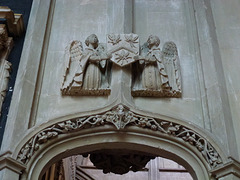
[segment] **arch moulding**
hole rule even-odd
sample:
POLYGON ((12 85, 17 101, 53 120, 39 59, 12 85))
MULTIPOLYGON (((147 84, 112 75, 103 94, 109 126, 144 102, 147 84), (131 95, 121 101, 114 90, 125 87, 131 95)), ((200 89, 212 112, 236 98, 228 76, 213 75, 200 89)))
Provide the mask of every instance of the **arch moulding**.
POLYGON ((171 159, 184 166, 191 174, 194 179, 209 179, 213 178, 210 172, 217 168, 221 167, 227 158, 219 146, 212 140, 210 135, 197 127, 179 120, 161 117, 155 114, 146 113, 126 106, 121 103, 115 106, 102 109, 97 111, 76 115, 76 117, 54 120, 39 127, 34 130, 20 142, 13 154, 13 158, 25 165, 26 169, 22 175, 22 179, 31 179, 34 177, 40 177, 51 164, 65 157, 78 154, 82 154, 105 149, 121 149, 139 151, 145 153, 149 153, 155 156, 159 156, 171 159))

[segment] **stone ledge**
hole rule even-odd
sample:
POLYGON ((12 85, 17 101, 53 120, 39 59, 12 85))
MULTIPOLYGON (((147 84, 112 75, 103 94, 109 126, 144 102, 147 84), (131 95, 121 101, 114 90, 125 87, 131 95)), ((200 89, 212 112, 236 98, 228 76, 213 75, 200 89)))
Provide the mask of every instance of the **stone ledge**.
POLYGON ((236 160, 230 157, 229 159, 230 161, 224 164, 223 165, 223 166, 217 168, 212 170, 211 172, 213 176, 214 176, 218 179, 219 178, 224 177, 231 174, 235 176, 240 178, 240 162, 239 162, 236 160))
POLYGON ((6 152, 0 155, 0 170, 2 170, 6 168, 18 174, 22 174, 22 172, 26 167, 27 166, 14 159, 8 156, 12 153, 8 151, 9 152, 6 152))

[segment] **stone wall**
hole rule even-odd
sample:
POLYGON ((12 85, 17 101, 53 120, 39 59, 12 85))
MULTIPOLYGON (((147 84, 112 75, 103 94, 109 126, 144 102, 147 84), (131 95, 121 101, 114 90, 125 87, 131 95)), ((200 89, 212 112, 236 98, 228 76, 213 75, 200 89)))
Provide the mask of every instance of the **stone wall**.
MULTIPOLYGON (((81 1, 57 0, 47 1, 34 0, 14 93, 3 141, 2 152, 11 151, 13 155, 4 155, 24 164, 26 170, 22 178, 29 178, 42 173, 41 168, 45 168, 55 161, 71 155, 109 148, 123 147, 129 150, 142 146, 142 151, 154 153, 155 148, 157 156, 162 155, 183 164, 195 179, 220 178, 230 173, 239 178, 239 170, 235 174, 235 169, 239 169, 239 145, 237 141, 239 125, 238 106, 238 58, 237 54, 238 46, 238 31, 240 23, 237 18, 237 13, 240 6, 237 0, 226 1, 190 0, 146 0, 101 0, 81 1), (141 60, 145 62, 150 55, 149 61, 156 63, 154 72, 158 72, 162 83, 160 89, 141 89, 141 83, 135 83, 143 77, 136 70, 141 64, 141 60), (181 87, 178 95, 173 96, 173 86, 168 88, 164 87, 163 82, 166 77, 163 72, 167 67, 164 63, 164 58, 180 63, 176 71, 180 71, 181 87), (96 80, 91 72, 99 72, 92 64, 99 60, 109 63, 107 68, 100 72, 102 78, 96 80), (173 41, 175 50, 174 60, 169 56, 164 56, 164 44, 169 41, 173 41), (94 46, 99 44, 95 42, 83 44, 90 34, 96 34, 104 50, 101 51, 94 46), (155 35, 159 37, 160 43, 159 47, 162 51, 150 47, 150 35, 155 35), (70 93, 63 92, 63 84, 69 77, 71 81, 69 87, 76 89, 70 93), (93 88, 85 87, 85 81, 97 83, 108 80, 109 86, 101 84, 93 88), (135 51, 148 40, 149 49, 145 48, 147 56, 135 51), (134 95, 133 83, 137 84, 137 90, 141 91, 138 95, 134 95), (123 66, 116 63, 117 60, 125 60, 128 64, 123 66), (89 55, 87 48, 91 48, 96 53, 89 55), (111 143, 117 143, 116 147, 111 146, 111 143), (162 62, 165 65, 159 68, 162 62), (72 143, 79 139, 77 144, 72 143), (46 162, 49 157, 50 161, 46 162)), ((141 72, 145 72, 146 64, 141 72)))

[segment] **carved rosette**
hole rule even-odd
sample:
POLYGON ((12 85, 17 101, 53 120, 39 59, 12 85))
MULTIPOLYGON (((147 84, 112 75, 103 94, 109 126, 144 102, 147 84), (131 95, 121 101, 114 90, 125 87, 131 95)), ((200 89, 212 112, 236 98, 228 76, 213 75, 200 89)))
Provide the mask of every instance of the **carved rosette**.
POLYGON ((134 59, 133 57, 137 55, 139 55, 139 39, 138 35, 134 34, 108 34, 107 37, 107 49, 112 55, 111 61, 118 65, 122 67, 130 64, 136 61, 134 59))
POLYGON ((183 141, 189 144, 197 149, 202 155, 211 168, 217 167, 223 163, 221 158, 215 148, 211 145, 209 141, 198 133, 191 129, 183 125, 172 122, 154 118, 150 117, 143 116, 135 113, 131 111, 127 108, 120 104, 116 107, 104 113, 100 114, 77 118, 58 123, 55 124, 42 130, 32 137, 21 149, 17 157, 17 160, 25 164, 27 164, 36 151, 48 141, 59 136, 73 132, 78 131, 84 128, 91 128, 99 126, 103 126, 106 124, 111 124, 115 126, 117 130, 121 130, 128 126, 136 126, 136 127, 149 129, 153 131, 157 131, 161 133, 183 141))

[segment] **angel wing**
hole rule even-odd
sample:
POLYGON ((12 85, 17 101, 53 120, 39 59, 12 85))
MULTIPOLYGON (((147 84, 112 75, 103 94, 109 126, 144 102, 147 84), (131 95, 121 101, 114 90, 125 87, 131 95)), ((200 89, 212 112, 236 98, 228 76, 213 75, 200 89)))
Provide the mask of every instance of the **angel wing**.
POLYGON ((73 83, 74 79, 77 69, 81 68, 81 63, 80 61, 83 54, 83 47, 81 42, 79 41, 73 41, 66 47, 65 52, 65 63, 66 61, 65 68, 66 66, 65 70, 64 79, 62 85, 62 91, 66 91, 70 88, 73 83))
POLYGON ((162 52, 162 57, 163 63, 165 67, 165 70, 168 76, 169 80, 169 84, 172 89, 172 91, 179 92, 181 92, 181 79, 180 68, 178 52, 177 47, 175 43, 171 41, 169 41, 164 44, 162 52))

